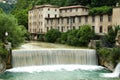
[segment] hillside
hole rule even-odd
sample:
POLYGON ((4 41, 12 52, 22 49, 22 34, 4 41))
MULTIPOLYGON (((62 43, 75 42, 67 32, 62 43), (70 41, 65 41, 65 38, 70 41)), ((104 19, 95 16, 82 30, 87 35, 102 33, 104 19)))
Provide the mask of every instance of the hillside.
POLYGON ((1 3, 0 4, 0 8, 2 8, 5 13, 9 13, 13 10, 14 6, 14 4, 1 3))

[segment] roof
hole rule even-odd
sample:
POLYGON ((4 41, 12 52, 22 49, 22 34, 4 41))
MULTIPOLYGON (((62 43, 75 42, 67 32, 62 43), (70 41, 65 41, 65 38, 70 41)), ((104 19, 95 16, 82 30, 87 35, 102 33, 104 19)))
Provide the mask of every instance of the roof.
POLYGON ((60 7, 60 9, 65 9, 78 8, 83 8, 90 9, 88 7, 80 5, 76 5, 74 6, 70 6, 60 7))
POLYGON ((41 8, 46 7, 55 8, 59 8, 59 7, 52 5, 46 4, 48 5, 35 5, 34 8, 41 8))

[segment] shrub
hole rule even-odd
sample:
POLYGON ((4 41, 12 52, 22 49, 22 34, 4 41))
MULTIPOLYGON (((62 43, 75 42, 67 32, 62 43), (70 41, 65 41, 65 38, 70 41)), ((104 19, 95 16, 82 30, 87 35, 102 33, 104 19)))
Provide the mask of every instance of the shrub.
POLYGON ((6 58, 7 54, 8 53, 6 49, 5 50, 3 46, 5 45, 0 41, 0 55, 4 60, 6 58))
POLYGON ((58 30, 54 29, 52 29, 48 31, 45 35, 45 41, 53 43, 57 41, 57 38, 60 38, 61 34, 58 30))
POLYGON ((108 62, 111 62, 115 65, 120 62, 120 47, 116 47, 118 48, 101 48, 97 49, 97 52, 102 59, 108 62))
POLYGON ((118 62, 120 62, 120 47, 116 47, 118 48, 113 48, 112 52, 110 56, 112 56, 111 59, 111 61, 115 64, 113 65, 117 65, 118 62))
POLYGON ((89 44, 90 39, 91 39, 95 36, 94 32, 89 25, 84 25, 82 26, 81 27, 79 31, 78 30, 79 37, 79 41, 81 46, 87 46, 88 42, 89 44))
POLYGON ((89 12, 89 15, 94 15, 107 14, 111 15, 112 13, 112 7, 104 6, 100 7, 91 8, 89 12))
POLYGON ((108 34, 104 35, 102 38, 102 43, 103 43, 105 47, 113 47, 115 43, 115 40, 118 30, 120 30, 120 27, 119 26, 115 26, 114 30, 112 27, 108 32, 108 34))

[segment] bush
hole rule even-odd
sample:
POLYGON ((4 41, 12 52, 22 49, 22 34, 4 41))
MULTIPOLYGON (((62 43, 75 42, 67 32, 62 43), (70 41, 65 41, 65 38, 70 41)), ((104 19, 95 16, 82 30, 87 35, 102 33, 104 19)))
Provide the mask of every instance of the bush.
POLYGON ((120 47, 116 47, 118 48, 101 48, 97 49, 97 53, 98 53, 101 58, 102 56, 102 59, 108 62, 111 62, 115 65, 120 62, 120 47))
POLYGON ((120 62, 120 47, 116 47, 118 48, 113 48, 112 52, 110 56, 112 56, 111 60, 113 61, 111 62, 115 64, 113 65, 118 65, 116 64, 120 62))
POLYGON ((58 30, 54 29, 52 29, 48 31, 45 35, 45 41, 53 43, 57 41, 58 38, 60 38, 61 34, 58 30))
POLYGON ((23 25, 22 27, 21 25, 19 26, 17 22, 17 19, 13 16, 12 15, 0 14, 0 40, 5 41, 5 39, 6 39, 11 42, 12 42, 12 46, 15 47, 19 45, 19 44, 25 40, 25 36, 26 30, 23 25), (4 36, 5 32, 9 32, 7 33, 9 34, 6 38, 5 35, 4 36))
POLYGON ((82 26, 81 27, 79 31, 78 30, 79 37, 79 41, 81 46, 87 46, 90 40, 91 39, 95 36, 94 32, 89 25, 84 25, 82 26))
POLYGON ((3 46, 5 45, 0 41, 0 55, 4 60, 6 58, 7 54, 8 53, 6 49, 5 50, 3 46))
POLYGON ((102 43, 103 43, 105 47, 114 47, 115 41, 115 39, 117 35, 118 30, 120 30, 120 27, 119 26, 115 26, 114 30, 112 27, 108 32, 108 34, 104 35, 102 38, 102 43))
POLYGON ((91 8, 89 12, 89 15, 94 15, 107 14, 111 15, 112 13, 112 7, 104 6, 100 7, 91 8))
POLYGON ((71 35, 69 35, 67 39, 67 43, 70 45, 74 46, 78 46, 79 45, 79 41, 78 38, 75 37, 71 35))
POLYGON ((112 51, 112 49, 104 48, 100 48, 96 51, 98 52, 100 57, 103 57, 101 58, 109 62, 110 60, 111 62, 110 58, 111 60, 110 56, 112 51))

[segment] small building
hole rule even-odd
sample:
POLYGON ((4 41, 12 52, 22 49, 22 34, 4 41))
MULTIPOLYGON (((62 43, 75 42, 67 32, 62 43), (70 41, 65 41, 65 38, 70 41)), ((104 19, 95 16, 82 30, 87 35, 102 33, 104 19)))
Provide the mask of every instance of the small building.
POLYGON ((37 38, 37 34, 44 34, 49 30, 53 28, 53 29, 57 29, 62 32, 65 32, 71 29, 79 29, 81 25, 89 25, 93 26, 90 28, 94 29, 95 33, 101 35, 103 35, 107 33, 110 28, 114 25, 120 25, 120 8, 118 7, 113 8, 112 14, 110 16, 109 14, 97 15, 91 16, 93 15, 89 15, 89 8, 85 6, 79 5, 71 6, 59 7, 51 5, 41 5, 39 6, 34 6, 28 13, 28 31, 32 34, 34 38, 37 38))

